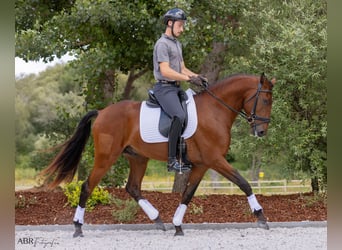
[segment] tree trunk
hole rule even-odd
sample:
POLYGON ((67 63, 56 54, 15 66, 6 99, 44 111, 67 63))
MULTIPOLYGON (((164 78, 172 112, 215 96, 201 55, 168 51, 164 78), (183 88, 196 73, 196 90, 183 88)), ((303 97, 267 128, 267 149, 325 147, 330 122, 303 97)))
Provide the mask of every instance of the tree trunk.
POLYGON ((316 176, 311 178, 311 182, 312 192, 317 193, 319 192, 319 184, 318 179, 316 176))
MULTIPOLYGON (((254 154, 252 160, 251 173, 251 177, 252 181, 258 181, 259 179, 259 173, 261 165, 260 162, 260 157, 258 155, 254 154)), ((253 184, 253 186, 258 184, 251 183, 253 184)))
POLYGON ((176 172, 175 175, 174 183, 173 184, 172 193, 183 193, 186 188, 190 172, 179 174, 181 173, 176 172))
POLYGON ((136 69, 132 68, 129 73, 129 74, 125 87, 122 98, 123 100, 130 99, 132 90, 134 89, 133 82, 134 84, 134 81, 146 73, 149 70, 146 68, 144 69, 135 74, 135 70, 136 69))
MULTIPOLYGON (((219 175, 215 170, 209 169, 209 173, 211 181, 213 182, 217 182, 219 179, 219 175)), ((213 183, 212 186, 215 187, 219 187, 220 185, 216 183, 213 183)))
POLYGON ((113 99, 116 82, 115 71, 111 70, 107 70, 105 73, 105 76, 103 80, 103 97, 104 103, 108 105, 112 103, 113 103, 113 99))
POLYGON ((200 73, 206 76, 209 82, 209 83, 213 83, 217 81, 219 77, 219 75, 222 69, 222 67, 224 60, 224 55, 225 55, 228 48, 228 46, 223 43, 217 42, 213 44, 213 48, 204 61, 201 68, 200 73))

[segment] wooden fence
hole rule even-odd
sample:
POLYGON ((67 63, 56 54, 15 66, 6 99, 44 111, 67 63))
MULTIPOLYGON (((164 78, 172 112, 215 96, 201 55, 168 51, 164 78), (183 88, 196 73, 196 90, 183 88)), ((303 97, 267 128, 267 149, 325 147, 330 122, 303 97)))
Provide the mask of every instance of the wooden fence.
MULTIPOLYGON (((292 193, 309 192, 311 191, 311 186, 309 181, 295 180, 288 180, 285 179, 281 180, 269 180, 249 181, 253 189, 253 192, 257 194, 288 194, 292 193)), ((239 187, 232 183, 228 181, 206 181, 202 180, 197 190, 196 194, 243 194, 239 187)), ((142 189, 145 190, 167 192, 171 192, 173 184, 172 180, 167 182, 142 182, 142 189)))

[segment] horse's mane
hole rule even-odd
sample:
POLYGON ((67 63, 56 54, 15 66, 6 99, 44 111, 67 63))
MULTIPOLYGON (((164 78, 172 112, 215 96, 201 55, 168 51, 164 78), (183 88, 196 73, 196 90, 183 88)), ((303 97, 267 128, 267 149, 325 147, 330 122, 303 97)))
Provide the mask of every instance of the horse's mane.
POLYGON ((245 78, 249 78, 254 77, 253 75, 242 73, 237 73, 230 75, 223 78, 214 83, 209 85, 209 89, 212 90, 220 92, 221 87, 222 88, 226 88, 227 86, 232 84, 236 82, 237 79, 245 78))

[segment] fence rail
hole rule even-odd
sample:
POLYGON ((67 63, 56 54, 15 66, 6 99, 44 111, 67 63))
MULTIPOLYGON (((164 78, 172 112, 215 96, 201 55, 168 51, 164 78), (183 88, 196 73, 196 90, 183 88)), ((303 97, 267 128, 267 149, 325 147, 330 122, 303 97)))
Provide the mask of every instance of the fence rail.
MULTIPOLYGON (((311 192, 311 186, 309 181, 295 180, 285 180, 269 180, 249 181, 253 189, 253 192, 257 194, 286 194, 302 192, 311 192)), ((197 190, 197 194, 218 194, 222 193, 229 194, 243 194, 239 187, 231 182, 227 181, 201 181, 201 182, 197 190)), ((169 181, 165 182, 142 182, 142 189, 152 191, 171 192, 173 185, 173 181, 169 181)))

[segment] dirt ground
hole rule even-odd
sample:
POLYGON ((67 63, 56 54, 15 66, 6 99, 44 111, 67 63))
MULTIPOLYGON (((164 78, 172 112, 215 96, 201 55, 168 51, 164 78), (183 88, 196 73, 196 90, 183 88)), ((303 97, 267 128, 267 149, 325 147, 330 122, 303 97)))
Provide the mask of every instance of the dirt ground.
MULTIPOLYGON (((15 191, 16 200, 15 219, 15 225, 27 225, 72 224, 75 208, 70 207, 67 203, 67 199, 62 191, 41 191, 32 189, 30 190, 15 191)), ((189 205, 182 223, 220 223, 243 222, 254 222, 255 218, 251 213, 246 197, 242 195, 232 195, 213 194, 209 195, 195 196, 189 205)), ((303 194, 275 195, 256 195, 259 202, 263 207, 265 214, 269 221, 274 222, 297 221, 327 221, 327 204, 326 197, 316 196, 311 193, 305 193, 303 194)), ((134 219, 129 221, 119 221, 111 214, 118 208, 113 204, 109 205, 98 205, 91 211, 85 213, 85 224, 116 224, 123 223, 132 224, 151 223, 140 207, 134 219)), ((159 210, 161 219, 166 223, 172 223, 172 219, 175 211, 180 201, 180 194, 151 191, 143 191, 143 196, 147 199, 159 210)), ((125 190, 120 188, 109 188, 108 190, 114 197, 125 200, 132 199, 125 190)))

